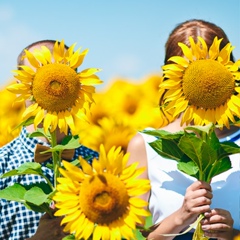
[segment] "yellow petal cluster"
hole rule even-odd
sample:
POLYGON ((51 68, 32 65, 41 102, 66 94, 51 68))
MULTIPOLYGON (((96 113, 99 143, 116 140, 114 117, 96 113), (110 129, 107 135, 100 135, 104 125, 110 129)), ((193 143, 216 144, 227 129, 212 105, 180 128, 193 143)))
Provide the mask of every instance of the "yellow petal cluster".
POLYGON ((148 203, 139 197, 150 190, 150 184, 148 179, 138 179, 138 176, 142 174, 145 168, 137 168, 137 164, 127 165, 129 155, 122 152, 120 147, 116 148, 112 147, 107 153, 101 144, 99 160, 94 159, 91 166, 85 160, 80 158, 82 169, 79 168, 66 161, 63 161, 64 169, 60 169, 62 177, 58 178, 57 192, 53 198, 58 209, 55 214, 57 216, 64 216, 62 222, 65 226, 64 230, 75 234, 76 239, 89 239, 91 235, 93 240, 108 239, 116 240, 127 239, 134 239, 133 229, 134 231, 137 224, 143 224, 145 217, 150 215, 146 208, 148 203))
POLYGON ((20 66, 20 69, 14 71, 16 77, 20 82, 20 83, 9 86, 8 90, 18 95, 16 101, 22 101, 29 100, 33 103, 23 112, 23 121, 33 117, 35 129, 41 122, 46 133, 48 130, 53 131, 58 127, 61 132, 67 133, 69 127, 74 135, 76 132, 75 123, 77 119, 86 120, 86 111, 89 111, 89 104, 93 102, 92 94, 96 91, 92 85, 101 83, 102 81, 94 74, 100 70, 92 67, 79 72, 75 71, 82 63, 88 51, 89 50, 80 51, 80 49, 74 51, 75 44, 72 45, 66 50, 63 39, 59 44, 58 40, 55 44, 52 52, 47 47, 43 46, 39 49, 36 49, 32 52, 25 50, 26 58, 30 64, 30 66, 26 65, 20 66))
POLYGON ((183 113, 181 124, 188 124, 192 122, 197 125, 205 125, 209 123, 217 124, 221 127, 225 126, 229 128, 229 122, 235 122, 240 116, 240 88, 239 84, 240 74, 238 70, 240 65, 240 59, 234 63, 230 59, 230 55, 234 47, 229 42, 224 48, 219 51, 219 47, 222 40, 215 37, 213 42, 209 49, 208 49, 205 41, 199 36, 196 44, 191 36, 189 39, 190 47, 182 43, 178 43, 183 52, 184 57, 174 56, 169 59, 173 63, 167 64, 162 67, 165 80, 160 85, 160 89, 166 91, 164 98, 165 110, 171 112, 174 118, 183 113))
MULTIPOLYGON (((0 147, 8 143, 13 139, 18 136, 21 129, 20 128, 16 128, 16 126, 20 124, 20 120, 19 115, 20 117, 23 112, 25 107, 23 103, 15 103, 13 104, 15 96, 8 91, 4 88, 0 90, 0 100, 1 104, 0 111, 0 133, 1 131, 0 138, 0 147)), ((14 79, 9 82, 13 83, 14 79)))
POLYGON ((81 132, 81 136, 80 140, 83 145, 88 146, 97 151, 99 151, 100 145, 100 143, 102 143, 107 151, 109 151, 110 150, 112 146, 121 146, 122 151, 126 152, 128 143, 131 139, 136 133, 136 129, 129 125, 126 119, 114 118, 111 116, 107 117, 104 117, 98 120, 98 124, 92 124, 91 127, 87 127, 81 132))
POLYGON ((91 113, 88 117, 90 124, 84 125, 80 121, 78 126, 80 138, 82 144, 98 151, 101 143, 103 143, 107 151, 113 146, 121 146, 123 151, 125 151, 129 141, 138 131, 148 127, 158 128, 166 125, 174 119, 171 115, 162 108, 159 111, 159 100, 163 92, 159 90, 159 84, 163 81, 160 73, 155 73, 138 80, 134 81, 130 79, 121 78, 113 79, 110 84, 103 89, 95 94, 95 102, 91 107, 91 113))
MULTIPOLYGON (((173 120, 172 116, 162 108, 160 112, 158 106, 160 97, 163 93, 163 91, 159 91, 159 85, 162 80, 161 73, 155 73, 138 80, 123 78, 114 79, 110 80, 110 84, 101 90, 96 91, 94 98, 95 103, 92 103, 90 110, 86 113, 89 123, 85 122, 80 118, 74 117, 74 121, 76 133, 80 135, 80 139, 82 144, 98 151, 101 143, 103 143, 107 152, 113 146, 121 146, 122 150, 125 151, 129 141, 138 131, 148 127, 158 128, 164 126, 173 120)), ((14 127, 22 122, 21 118, 13 116, 16 114, 7 114, 9 110, 7 110, 1 118, 8 126, 12 123, 14 127)), ((8 135, 8 138, 3 137, 2 145, 3 145, 13 139, 19 133, 19 129, 8 135)), ((3 102, 10 106, 14 100, 14 96, 9 93, 7 94, 11 96, 5 98, 1 95, 4 99, 3 102)), ((23 111, 15 113, 19 116, 23 113, 23 111)), ((1 132, 5 132, 6 127, 4 126, 1 132)))

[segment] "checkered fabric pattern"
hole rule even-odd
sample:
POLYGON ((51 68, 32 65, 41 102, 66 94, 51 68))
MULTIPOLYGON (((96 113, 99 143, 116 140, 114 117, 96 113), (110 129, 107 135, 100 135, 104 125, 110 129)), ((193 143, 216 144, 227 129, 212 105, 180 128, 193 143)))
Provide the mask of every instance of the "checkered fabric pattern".
MULTIPOLYGON (((23 204, 11 201, 7 201, 3 199, 0 199, 0 240, 24 240, 32 236, 36 231, 42 213, 37 213, 30 210, 26 208, 23 204)), ((31 162, 33 161, 35 145, 38 144, 48 145, 37 138, 27 138, 27 130, 23 128, 19 136, 11 142, 0 149, 0 175, 11 170, 18 168, 22 164, 26 162, 31 162)), ((39 182, 44 181, 41 177, 34 175, 25 175, 21 176, 17 176, 0 179, 0 189, 3 189, 15 183, 20 183, 26 185, 39 182)), ((98 158, 98 153, 94 151, 83 146, 81 146, 77 149, 75 149, 75 155, 73 159, 75 159, 79 156, 82 156, 84 158, 88 158, 90 162, 94 157, 98 158)), ((53 181, 53 172, 43 165, 42 169, 45 175, 49 177, 53 181)))

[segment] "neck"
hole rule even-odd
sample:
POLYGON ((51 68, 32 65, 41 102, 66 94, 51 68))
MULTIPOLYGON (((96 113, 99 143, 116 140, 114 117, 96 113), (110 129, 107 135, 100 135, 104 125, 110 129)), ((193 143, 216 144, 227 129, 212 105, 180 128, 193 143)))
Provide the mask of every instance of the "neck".
POLYGON ((184 129, 185 125, 181 126, 181 118, 179 118, 175 119, 175 120, 164 127, 162 129, 169 132, 174 133, 180 131, 184 129))

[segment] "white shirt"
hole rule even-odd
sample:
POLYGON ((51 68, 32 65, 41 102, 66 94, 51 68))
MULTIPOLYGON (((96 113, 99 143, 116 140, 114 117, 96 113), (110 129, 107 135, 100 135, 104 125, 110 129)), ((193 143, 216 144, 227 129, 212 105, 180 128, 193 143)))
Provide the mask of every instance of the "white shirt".
MULTIPOLYGON (((197 179, 182 172, 177 169, 177 161, 164 158, 158 155, 148 143, 156 140, 156 137, 141 133, 140 133, 144 139, 147 154, 148 168, 148 176, 151 183, 151 194, 149 200, 149 208, 152 214, 154 223, 157 223, 161 221, 169 215, 181 207, 186 190, 187 187, 193 183, 197 179)), ((213 192, 213 196, 211 208, 221 208, 229 211, 234 219, 234 229, 240 229, 240 154, 235 154, 230 156, 232 167, 233 168, 216 176, 212 179, 211 184, 213 192)), ((234 142, 240 146, 240 139, 234 142)))

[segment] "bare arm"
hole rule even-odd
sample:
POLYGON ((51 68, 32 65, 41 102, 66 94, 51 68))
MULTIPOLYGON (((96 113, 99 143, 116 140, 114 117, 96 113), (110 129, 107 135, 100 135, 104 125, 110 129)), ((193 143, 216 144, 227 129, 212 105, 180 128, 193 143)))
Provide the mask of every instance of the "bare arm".
MULTIPOLYGON (((165 237, 160 234, 179 233, 196 219, 199 214, 210 210, 210 205, 212 196, 211 189, 210 185, 199 181, 197 181, 188 188, 181 208, 166 218, 149 234, 148 239, 165 239, 173 239, 173 237, 165 237)), ((129 164, 134 162, 138 162, 140 167, 146 167, 146 171, 142 174, 141 178, 148 178, 147 165, 147 157, 145 145, 144 141, 141 135, 137 134, 130 142, 128 148, 128 152, 130 153, 129 164)), ((149 194, 143 196, 144 200, 148 200, 149 194)), ((174 198, 169 200, 174 201, 174 198)))
MULTIPOLYGON (((140 177, 140 178, 147 179, 148 179, 147 159, 147 157, 145 145, 144 141, 141 135, 138 132, 138 134, 134 136, 131 140, 128 145, 127 152, 131 153, 130 154, 128 164, 133 164, 131 163, 137 162, 139 163, 138 167, 146 167, 146 169, 140 177)), ((142 196, 142 198, 146 201, 148 201, 149 196, 149 192, 142 196)))
MULTIPOLYGON (((212 197, 211 188, 209 184, 200 181, 196 181, 191 185, 187 188, 185 196, 181 208, 174 212, 163 220, 154 231, 149 234, 148 239, 161 240, 161 239, 168 240, 175 238, 171 236, 167 237, 161 234, 177 234, 185 229, 196 220, 199 214, 210 210, 211 199, 212 197)), ((174 199, 170 199, 169 201, 174 201, 174 199)))

